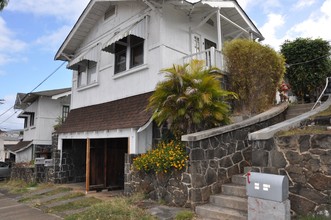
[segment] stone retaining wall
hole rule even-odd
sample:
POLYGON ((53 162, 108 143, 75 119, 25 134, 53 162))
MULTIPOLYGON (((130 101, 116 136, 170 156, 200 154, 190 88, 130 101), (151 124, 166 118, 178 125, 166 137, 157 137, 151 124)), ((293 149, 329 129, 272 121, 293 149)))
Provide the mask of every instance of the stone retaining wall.
POLYGON ((231 176, 243 172, 243 167, 251 165, 251 146, 248 140, 248 133, 259 130, 284 120, 286 105, 282 105, 277 108, 254 117, 243 122, 184 136, 182 140, 187 141, 186 148, 189 155, 186 170, 180 174, 176 172, 173 176, 162 177, 163 184, 157 184, 161 178, 154 175, 147 175, 139 172, 135 172, 130 169, 134 155, 127 155, 126 159, 125 178, 125 193, 129 194, 136 191, 142 191, 148 194, 153 198, 164 200, 166 203, 178 206, 190 207, 194 208, 196 205, 208 202, 210 195, 220 193, 222 184, 230 181, 231 176))
POLYGON ((282 136, 266 140, 256 140, 252 142, 253 154, 252 163, 253 169, 252 171, 285 175, 288 175, 290 186, 290 193, 291 209, 296 213, 300 215, 306 215, 309 213, 322 214, 320 215, 331 216, 331 134, 316 134, 312 135, 304 135, 282 136))
POLYGON ((22 180, 28 183, 32 183, 36 182, 35 174, 34 171, 34 167, 23 167, 13 166, 11 169, 11 179, 18 180, 22 180))

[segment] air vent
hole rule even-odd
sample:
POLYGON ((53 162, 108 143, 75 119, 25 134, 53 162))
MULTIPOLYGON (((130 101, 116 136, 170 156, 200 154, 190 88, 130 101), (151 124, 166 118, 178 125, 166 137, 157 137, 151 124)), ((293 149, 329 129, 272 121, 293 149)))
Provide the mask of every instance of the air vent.
POLYGON ((104 15, 104 20, 105 20, 115 15, 116 10, 116 6, 115 5, 111 5, 107 10, 104 15))
POLYGON ((214 26, 214 21, 211 19, 209 19, 206 23, 212 26, 214 26))

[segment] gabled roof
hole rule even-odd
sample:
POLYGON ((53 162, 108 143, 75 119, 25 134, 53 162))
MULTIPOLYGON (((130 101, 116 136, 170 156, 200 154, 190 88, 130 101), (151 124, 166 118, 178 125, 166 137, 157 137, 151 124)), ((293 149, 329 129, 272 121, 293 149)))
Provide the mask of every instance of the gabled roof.
POLYGON ((85 39, 91 30, 95 25, 99 19, 103 16, 113 1, 114 0, 103 1, 91 0, 79 18, 61 46, 55 56, 55 60, 61 60, 68 61, 68 56, 73 56, 75 51, 76 51, 85 39))
MULTIPOLYGON (((228 18, 239 26, 248 31, 252 31, 256 38, 264 41, 264 38, 245 12, 235 0, 218 0, 200 1, 194 4, 192 4, 186 1, 178 0, 152 0, 132 1, 131 2, 138 2, 144 3, 152 8, 166 4, 173 5, 176 9, 184 11, 186 14, 191 15, 199 14, 208 16, 208 13, 215 11, 218 6, 217 3, 222 4, 227 7, 222 8, 221 14, 228 18)), ((129 0, 111 0, 105 1, 95 0, 91 0, 81 15, 55 55, 55 60, 70 61, 75 55, 76 50, 77 50, 86 38, 91 30, 97 23, 99 19, 103 16, 110 5, 120 2, 130 2, 129 0)), ((231 31, 237 29, 231 24, 225 20, 222 28, 231 31)))
POLYGON ((42 96, 46 97, 50 97, 64 93, 71 91, 71 88, 62 88, 64 89, 59 89, 42 91, 29 93, 17 93, 17 94, 14 107, 16 109, 24 109, 30 104, 37 100, 38 98, 42 96))
POLYGON ((22 151, 26 149, 32 145, 32 141, 22 141, 16 144, 17 145, 8 146, 7 149, 8 150, 14 153, 16 153, 22 151))
POLYGON ((71 110, 68 117, 64 123, 57 131, 59 133, 71 133, 78 132, 99 131, 119 129, 130 128, 138 128, 142 126, 148 122, 152 115, 151 111, 146 111, 146 107, 148 103, 148 100, 152 93, 152 92, 147 93, 126 98, 106 103, 75 109, 71 110))

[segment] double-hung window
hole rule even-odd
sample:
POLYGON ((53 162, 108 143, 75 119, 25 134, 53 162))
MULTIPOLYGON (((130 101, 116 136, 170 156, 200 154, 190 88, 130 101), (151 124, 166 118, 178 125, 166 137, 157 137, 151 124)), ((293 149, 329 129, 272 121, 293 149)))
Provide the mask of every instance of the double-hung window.
POLYGON ((68 116, 70 107, 65 105, 62 107, 62 122, 64 122, 68 116))
POLYGON ((126 36, 128 37, 123 38, 115 43, 115 74, 125 71, 129 69, 143 64, 144 62, 144 39, 133 35, 126 36))
POLYGON ((78 67, 78 74, 77 87, 83 87, 97 82, 97 63, 93 61, 87 61, 86 64, 80 64, 78 67))
POLYGON ((36 113, 33 112, 29 113, 30 117, 30 127, 34 126, 35 122, 35 114, 36 113))

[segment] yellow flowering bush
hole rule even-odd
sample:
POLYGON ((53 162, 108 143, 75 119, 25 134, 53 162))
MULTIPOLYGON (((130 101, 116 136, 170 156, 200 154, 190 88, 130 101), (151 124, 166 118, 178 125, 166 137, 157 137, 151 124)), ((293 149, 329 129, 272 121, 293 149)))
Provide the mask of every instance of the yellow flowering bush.
POLYGON ((148 151, 147 153, 140 156, 134 159, 133 164, 134 168, 140 171, 160 173, 166 173, 172 170, 181 170, 186 167, 186 162, 188 158, 187 154, 183 145, 179 143, 175 143, 174 141, 167 142, 162 142, 158 145, 156 149, 148 151))

